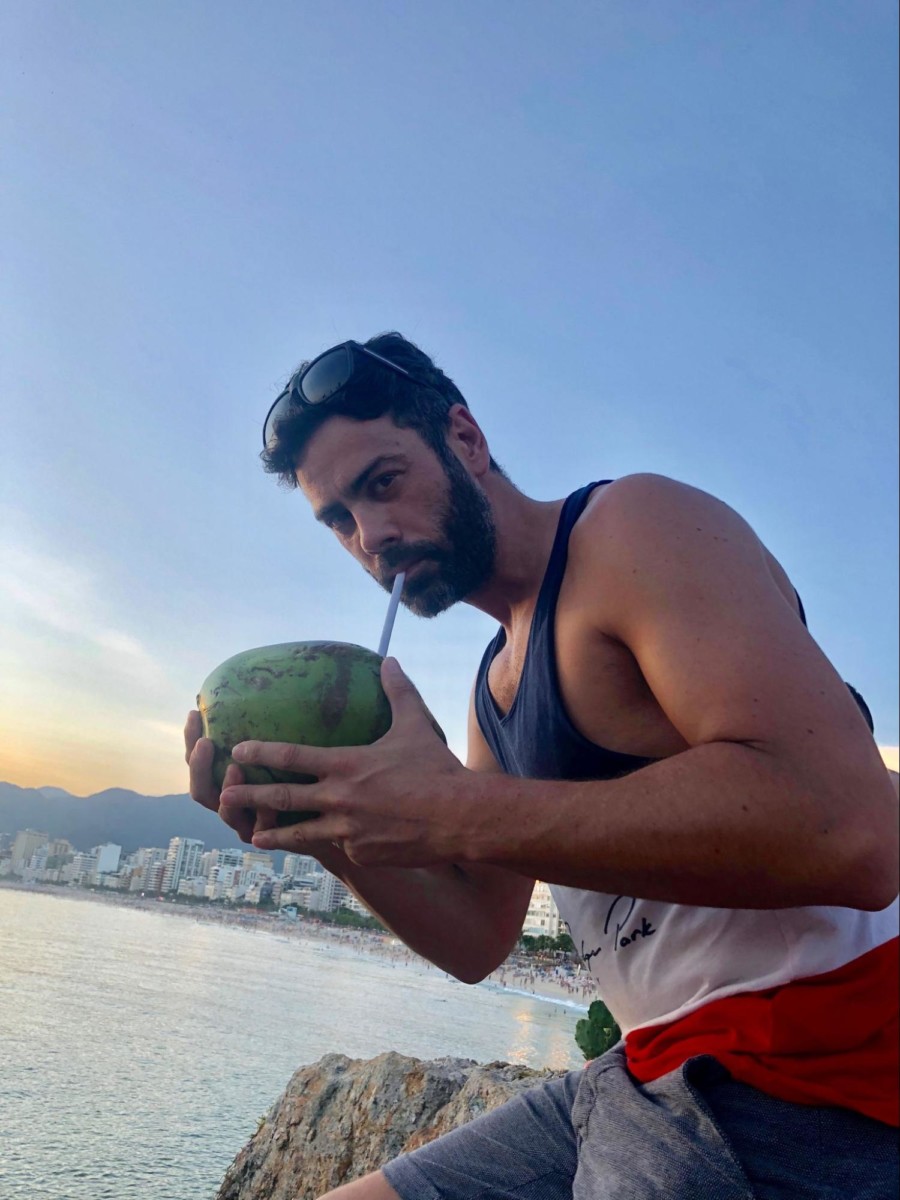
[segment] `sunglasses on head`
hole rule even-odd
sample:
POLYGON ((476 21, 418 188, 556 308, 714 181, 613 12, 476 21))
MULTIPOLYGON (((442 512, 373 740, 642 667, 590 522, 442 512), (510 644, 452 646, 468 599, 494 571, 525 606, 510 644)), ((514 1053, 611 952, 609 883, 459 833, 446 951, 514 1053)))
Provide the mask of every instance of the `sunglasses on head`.
POLYGON ((273 403, 264 421, 263 434, 263 448, 268 449, 275 440, 275 425, 291 412, 300 409, 319 406, 330 401, 344 389, 354 375, 359 354, 409 379, 410 373, 402 367, 353 340, 349 340, 322 353, 297 372, 273 403))

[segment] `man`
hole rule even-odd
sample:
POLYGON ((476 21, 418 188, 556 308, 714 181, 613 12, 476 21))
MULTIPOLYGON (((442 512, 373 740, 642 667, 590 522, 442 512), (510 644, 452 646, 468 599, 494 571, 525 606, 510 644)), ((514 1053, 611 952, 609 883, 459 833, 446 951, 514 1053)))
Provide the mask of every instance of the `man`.
POLYGON ((482 660, 472 695, 467 764, 463 766, 434 733, 417 693, 390 658, 382 674, 394 715, 391 731, 373 746, 338 750, 253 742, 235 748, 237 761, 289 768, 318 778, 312 785, 248 786, 231 766, 220 797, 210 783, 211 748, 192 713, 186 731, 193 794, 257 846, 313 853, 413 949, 464 981, 476 983, 503 961, 518 939, 535 878, 547 881, 607 1004, 623 1029, 624 1042, 594 1063, 332 1193, 334 1200, 401 1200, 806 1197, 888 1197, 896 1189, 897 800, 860 707, 807 632, 800 602, 783 569, 739 516, 712 497, 669 479, 647 475, 588 485, 563 500, 541 503, 522 494, 493 460, 482 432, 457 389, 423 352, 395 333, 333 348, 299 369, 271 409, 264 432, 266 468, 302 491, 317 516, 385 589, 405 570, 404 604, 427 618, 462 600, 496 617, 501 627, 482 660), (307 823, 277 826, 279 811, 319 812, 307 823))

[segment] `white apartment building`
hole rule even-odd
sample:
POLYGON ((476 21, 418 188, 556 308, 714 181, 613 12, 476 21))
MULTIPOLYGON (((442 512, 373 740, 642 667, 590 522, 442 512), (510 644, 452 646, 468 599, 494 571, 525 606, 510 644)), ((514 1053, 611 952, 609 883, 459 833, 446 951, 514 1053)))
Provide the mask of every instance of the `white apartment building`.
POLYGON ((205 845, 201 840, 176 837, 170 840, 166 858, 166 864, 162 879, 162 892, 175 891, 180 880, 185 877, 193 877, 199 874, 199 862, 205 845))
POLYGON ((81 853, 75 855, 70 863, 61 871, 61 879, 73 886, 81 886, 91 883, 95 875, 96 859, 93 853, 81 853))
POLYGON ((234 898, 234 890, 240 886, 243 872, 240 866, 230 865, 214 865, 206 882, 205 897, 210 900, 223 900, 227 898, 234 898))
POLYGON ((241 868, 243 864, 244 852, 239 848, 225 848, 211 850, 208 856, 204 854, 203 859, 209 858, 209 865, 205 871, 201 869, 200 874, 205 874, 208 878, 214 867, 230 867, 241 868))
POLYGON ((135 866, 130 887, 132 891, 144 891, 152 893, 157 893, 161 891, 167 856, 167 852, 161 848, 142 848, 137 852, 135 866))
POLYGON ((318 889, 310 895, 309 910, 313 911, 330 913, 335 911, 353 897, 352 894, 343 882, 329 872, 326 872, 318 889))
POLYGON ((134 866, 144 869, 147 867, 158 863, 165 862, 167 853, 165 849, 158 847, 143 847, 135 851, 131 857, 134 866))
POLYGON ((201 875, 200 877, 184 878, 179 881, 176 894, 193 898, 202 898, 206 895, 207 879, 201 875))
POLYGON ((325 868, 312 856, 289 853, 285 855, 283 869, 283 877, 288 880, 301 878, 306 879, 312 879, 324 874, 325 868))
POLYGON ((555 938, 563 931, 560 914, 552 895, 548 884, 538 881, 535 885, 523 927, 522 933, 532 936, 544 935, 555 938))
POLYGON ((118 870, 121 856, 122 846, 108 843, 101 846, 95 847, 92 852, 96 859, 96 875, 113 874, 118 870))
POLYGON ((244 902, 248 904, 258 904, 264 901, 269 901, 275 905, 279 905, 282 893, 282 884, 280 879, 271 876, 259 878, 247 887, 244 897, 244 902))
POLYGON ((344 906, 356 913, 362 916, 369 917, 373 916, 372 912, 350 891, 347 899, 344 902, 344 906))
POLYGON ((255 870, 260 873, 267 873, 274 876, 274 860, 272 854, 266 851, 255 851, 241 851, 241 864, 244 870, 249 872, 255 870))
POLYGON ((312 908, 312 898, 316 893, 317 889, 307 885, 291 886, 290 890, 283 890, 279 902, 283 908, 299 906, 308 910, 312 908))
POLYGON ((165 868, 166 865, 164 861, 149 865, 145 870, 144 875, 144 890, 153 893, 158 893, 162 891, 165 868))

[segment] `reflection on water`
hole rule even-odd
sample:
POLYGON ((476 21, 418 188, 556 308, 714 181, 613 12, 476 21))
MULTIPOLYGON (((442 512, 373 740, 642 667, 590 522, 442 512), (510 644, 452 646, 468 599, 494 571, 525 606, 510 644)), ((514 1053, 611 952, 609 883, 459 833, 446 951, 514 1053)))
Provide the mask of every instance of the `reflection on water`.
POLYGON ((408 966, 362 955, 349 946, 303 941, 70 898, 0 890, 0 1196, 8 1200, 198 1200, 212 1196, 224 1171, 297 1067, 334 1051, 365 1059, 390 1049, 425 1059, 453 1055, 485 1062, 503 1060, 564 1069, 581 1065, 572 1032, 580 1014, 564 1007, 460 983, 418 962, 408 966))

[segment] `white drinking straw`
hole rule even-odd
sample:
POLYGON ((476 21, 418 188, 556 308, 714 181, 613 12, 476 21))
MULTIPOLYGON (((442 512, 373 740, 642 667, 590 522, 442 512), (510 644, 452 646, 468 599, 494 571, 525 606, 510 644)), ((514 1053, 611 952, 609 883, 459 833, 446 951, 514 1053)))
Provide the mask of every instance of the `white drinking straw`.
POLYGON ((406 572, 399 572, 395 578, 393 585, 386 617, 379 644, 378 653, 381 657, 386 656, 401 595, 406 572))

